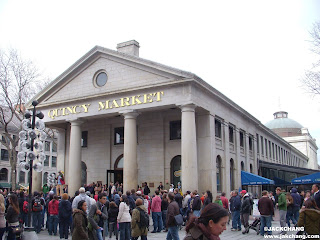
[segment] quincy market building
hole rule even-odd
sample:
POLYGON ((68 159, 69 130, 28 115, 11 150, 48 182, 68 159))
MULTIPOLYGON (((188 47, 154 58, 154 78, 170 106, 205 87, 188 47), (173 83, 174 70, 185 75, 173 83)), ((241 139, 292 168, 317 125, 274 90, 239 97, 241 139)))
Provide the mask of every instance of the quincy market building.
POLYGON ((96 46, 63 73, 35 97, 39 102, 37 108, 44 113, 46 126, 59 130, 57 169, 64 171, 71 196, 82 184, 102 181, 104 185, 110 181, 124 182, 124 191, 134 188, 146 181, 153 191, 161 181, 168 190, 170 183, 181 183, 183 191, 196 189, 203 191, 209 189, 216 193, 222 191, 226 192, 241 187, 241 170, 257 174, 260 163, 279 165, 297 173, 295 176, 309 174, 311 169, 317 169, 316 163, 266 127, 258 120, 203 80, 194 74, 157 63, 139 57, 139 43, 133 40, 118 45, 116 51, 96 46))

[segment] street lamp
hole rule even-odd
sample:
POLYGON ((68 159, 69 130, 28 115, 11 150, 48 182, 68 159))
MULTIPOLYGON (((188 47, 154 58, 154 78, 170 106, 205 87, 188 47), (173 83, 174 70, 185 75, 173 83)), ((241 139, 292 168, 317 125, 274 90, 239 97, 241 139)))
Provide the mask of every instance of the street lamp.
POLYGON ((25 118, 22 122, 22 131, 19 132, 19 141, 20 151, 17 156, 19 163, 19 167, 21 171, 26 172, 30 171, 29 180, 29 196, 28 227, 30 227, 31 219, 32 195, 32 168, 37 172, 42 172, 43 168, 43 163, 46 158, 44 151, 43 141, 45 140, 47 136, 45 132, 45 123, 40 119, 43 119, 44 115, 41 111, 36 111, 37 101, 32 102, 33 107, 33 111, 27 111, 25 114, 25 118), (36 121, 36 117, 39 118, 36 121))

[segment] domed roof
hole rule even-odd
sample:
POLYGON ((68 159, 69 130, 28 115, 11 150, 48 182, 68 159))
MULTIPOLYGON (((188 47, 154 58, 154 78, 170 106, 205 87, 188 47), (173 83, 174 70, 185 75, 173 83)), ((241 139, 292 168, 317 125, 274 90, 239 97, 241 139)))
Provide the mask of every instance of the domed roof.
POLYGON ((300 129, 304 127, 301 124, 296 121, 289 118, 288 117, 288 113, 283 111, 278 112, 274 113, 274 119, 266 123, 266 124, 264 125, 270 129, 300 129))

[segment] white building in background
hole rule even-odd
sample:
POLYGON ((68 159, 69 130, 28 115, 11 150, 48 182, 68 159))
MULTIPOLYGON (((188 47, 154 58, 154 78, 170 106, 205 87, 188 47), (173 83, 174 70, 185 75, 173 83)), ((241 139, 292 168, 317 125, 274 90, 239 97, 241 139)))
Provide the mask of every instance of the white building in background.
POLYGON ((209 189, 216 193, 222 191, 226 192, 241 187, 241 169, 255 174, 277 170, 276 176, 287 181, 294 177, 310 173, 308 156, 266 127, 257 119, 206 82, 194 74, 151 61, 139 57, 139 42, 133 41, 118 44, 116 51, 96 46, 70 67, 35 97, 40 104, 36 107, 44 113, 46 126, 58 130, 57 169, 65 171, 67 184, 71 195, 83 184, 99 181, 106 183, 118 181, 124 183, 124 190, 131 190, 144 182, 148 182, 152 191, 162 182, 169 188, 169 184, 181 182, 183 191, 196 189, 203 191, 209 189))
MULTIPOLYGON (((44 169, 41 174, 42 174, 42 181, 41 185, 46 184, 48 174, 53 173, 57 173, 57 141, 55 138, 54 142, 51 138, 47 138, 44 142, 44 150, 46 155, 46 159, 44 162, 44 169)), ((7 148, 2 144, 0 143, 1 154, 0 157, 0 188, 11 188, 11 166, 9 160, 9 156, 7 148)), ((17 173, 17 177, 16 182, 21 185, 18 187, 24 186, 28 186, 29 182, 29 171, 27 172, 20 171, 18 164, 16 169, 17 173)), ((21 125, 21 123, 18 119, 14 118, 9 125, 9 130, 11 134, 12 134, 14 138, 18 138, 21 125)), ((3 126, 0 125, 0 137, 5 140, 3 133, 4 131, 3 126)))

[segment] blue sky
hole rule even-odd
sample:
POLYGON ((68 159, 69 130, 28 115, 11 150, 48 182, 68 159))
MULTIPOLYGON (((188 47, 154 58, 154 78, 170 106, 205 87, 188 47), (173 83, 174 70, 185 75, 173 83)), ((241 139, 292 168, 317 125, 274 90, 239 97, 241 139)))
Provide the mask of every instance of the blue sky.
POLYGON ((320 140, 320 128, 319 124, 320 114, 319 97, 313 98, 302 89, 300 80, 305 70, 311 67, 316 58, 310 51, 309 34, 313 23, 320 20, 320 1, 312 0, 304 1, 292 0, 274 1, 239 0, 229 1, 157 1, 84 1, 67 0, 69 1, 14 0, 10 1, 0 1, 0 27, 1 31, 0 48, 13 47, 19 49, 24 56, 33 60, 43 70, 43 75, 53 79, 96 45, 114 49, 118 43, 134 39, 140 43, 140 56, 161 63, 195 73, 264 123, 272 119, 274 111, 283 110, 289 112, 289 117, 308 127, 311 135, 317 139, 318 147, 320 140))

